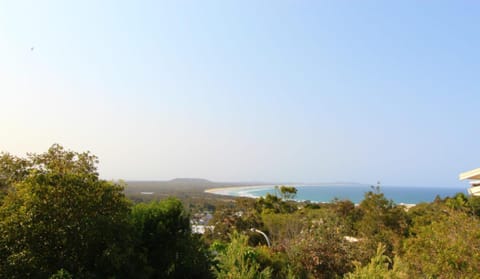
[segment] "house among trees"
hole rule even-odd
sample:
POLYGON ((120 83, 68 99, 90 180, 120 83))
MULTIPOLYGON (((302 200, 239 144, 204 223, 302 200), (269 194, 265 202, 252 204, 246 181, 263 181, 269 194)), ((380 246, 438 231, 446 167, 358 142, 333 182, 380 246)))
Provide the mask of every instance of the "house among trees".
POLYGON ((478 169, 471 170, 460 174, 459 176, 460 180, 470 180, 470 184, 471 184, 470 188, 468 190, 469 194, 473 196, 480 196, 480 168, 476 168, 478 169))

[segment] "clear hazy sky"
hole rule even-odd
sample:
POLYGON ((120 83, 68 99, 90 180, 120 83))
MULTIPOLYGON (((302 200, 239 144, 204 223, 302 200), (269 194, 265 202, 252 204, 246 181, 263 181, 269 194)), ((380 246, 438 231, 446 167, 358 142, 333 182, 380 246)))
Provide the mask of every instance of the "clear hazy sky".
POLYGON ((480 3, 475 1, 113 1, 0 1, 0 150, 23 156, 27 152, 42 152, 55 142, 77 151, 89 150, 99 156, 101 177, 112 179, 170 179, 176 177, 199 177, 219 181, 296 181, 311 182, 348 181, 374 183, 378 180, 387 185, 416 185, 468 187, 467 182, 458 182, 458 174, 480 166, 480 3))

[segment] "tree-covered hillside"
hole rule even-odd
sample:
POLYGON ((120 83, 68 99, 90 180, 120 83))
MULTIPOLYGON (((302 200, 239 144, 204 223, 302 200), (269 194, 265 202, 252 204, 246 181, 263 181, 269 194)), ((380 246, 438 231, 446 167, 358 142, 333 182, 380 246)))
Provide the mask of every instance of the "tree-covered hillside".
MULTIPOLYGON (((480 278, 480 199, 459 194, 455 196, 417 205, 409 209, 390 201, 377 187, 366 193, 363 200, 358 206, 347 200, 334 200, 326 204, 291 201, 296 193, 296 188, 283 186, 278 188, 277 194, 258 199, 236 198, 212 201, 213 197, 181 200, 159 196, 149 202, 131 201, 125 196, 124 185, 100 179, 97 170, 98 159, 88 152, 80 153, 64 149, 61 145, 53 145, 47 152, 40 154, 29 154, 24 158, 5 153, 0 156, 0 278, 284 278, 480 278), (204 235, 193 234, 191 229, 192 213, 209 212, 212 216, 204 235)), ((182 180, 171 183, 188 186, 189 181, 182 180)))

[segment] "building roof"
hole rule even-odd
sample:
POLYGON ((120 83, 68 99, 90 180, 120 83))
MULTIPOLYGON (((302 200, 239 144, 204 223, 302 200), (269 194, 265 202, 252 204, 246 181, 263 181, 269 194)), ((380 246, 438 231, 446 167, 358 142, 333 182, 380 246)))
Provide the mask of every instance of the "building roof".
POLYGON ((461 173, 459 176, 459 179, 462 180, 468 179, 475 180, 480 180, 480 168, 478 168, 476 169, 461 173))

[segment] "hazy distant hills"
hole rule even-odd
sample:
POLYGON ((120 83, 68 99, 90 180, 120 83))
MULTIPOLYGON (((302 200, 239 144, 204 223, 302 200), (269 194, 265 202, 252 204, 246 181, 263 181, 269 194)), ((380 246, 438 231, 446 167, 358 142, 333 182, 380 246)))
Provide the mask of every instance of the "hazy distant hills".
POLYGON ((152 192, 179 191, 203 191, 209 188, 216 187, 218 184, 205 179, 191 178, 176 178, 171 180, 165 181, 126 181, 126 193, 152 192))
POLYGON ((165 181, 169 183, 186 184, 193 184, 197 185, 202 184, 217 184, 217 183, 210 181, 206 179, 200 178, 176 178, 169 181, 165 181))
POLYGON ((230 186, 266 185, 271 183, 242 182, 213 182, 209 180, 201 178, 176 178, 171 180, 165 181, 126 181, 126 187, 125 192, 128 194, 137 194, 141 192, 169 193, 172 192, 202 192, 207 189, 212 188, 230 186))
POLYGON ((325 183, 312 183, 290 182, 280 182, 282 183, 274 182, 217 182, 211 181, 207 179, 201 178, 175 178, 171 180, 159 181, 152 181, 136 180, 126 181, 127 185, 127 191, 134 191, 140 188, 144 191, 151 191, 163 189, 190 189, 188 190, 196 189, 202 191, 209 188, 221 187, 230 186, 240 186, 263 185, 325 185, 348 184, 358 184, 360 183, 341 181, 325 183))
POLYGON ((321 183, 284 183, 262 182, 215 182, 201 178, 177 178, 167 181, 126 181, 127 185, 125 191, 128 194, 138 194, 142 192, 153 192, 157 194, 161 193, 198 192, 202 192, 207 189, 212 188, 231 186, 240 186, 263 185, 317 185, 325 185, 348 184, 358 184, 351 182, 343 182, 321 183))

